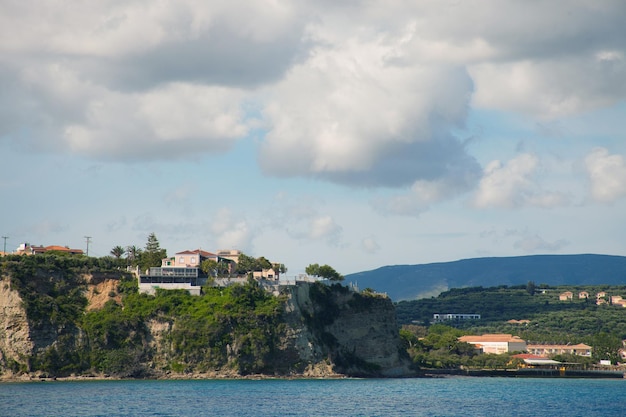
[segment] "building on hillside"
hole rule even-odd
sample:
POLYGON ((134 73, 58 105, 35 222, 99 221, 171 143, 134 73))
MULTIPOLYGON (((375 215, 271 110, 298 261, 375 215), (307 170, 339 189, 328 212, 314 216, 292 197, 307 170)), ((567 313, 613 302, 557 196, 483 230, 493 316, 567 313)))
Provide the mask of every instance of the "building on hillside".
POLYGON ((519 320, 512 319, 507 321, 508 324, 526 325, 528 325, 531 321, 527 319, 523 319, 519 320))
POLYGON ((194 295, 200 295, 202 286, 206 284, 208 280, 208 276, 201 269, 201 264, 206 260, 212 260, 219 261, 219 257, 212 253, 198 249, 196 250, 186 250, 181 252, 177 252, 174 256, 163 259, 160 267, 153 267, 149 269, 145 275, 139 275, 139 293, 155 294, 156 289, 183 289, 194 295))
POLYGON ((559 300, 561 301, 572 300, 573 298, 573 294, 571 291, 567 291, 562 293, 559 295, 559 300))
POLYGON ((596 299, 598 299, 603 298, 607 296, 607 293, 603 291, 596 293, 596 299))
POLYGON ((433 322, 437 323, 447 321, 454 321, 473 320, 477 320, 481 319, 481 314, 465 314, 449 313, 447 314, 433 314, 433 322))
MULTIPOLYGON (((202 270, 202 263, 207 260, 212 260, 219 263, 224 263, 229 266, 224 269, 226 277, 215 276, 212 285, 219 286, 225 286, 244 283, 248 280, 247 276, 233 276, 241 251, 237 250, 223 250, 213 253, 197 249, 178 252, 173 256, 163 259, 160 267, 152 267, 144 274, 139 274, 139 293, 154 294, 157 289, 183 289, 194 295, 200 295, 202 286, 209 282, 209 275, 202 270)), ((272 286, 271 281, 279 281, 279 275, 278 268, 271 268, 265 270, 253 272, 252 277, 266 285, 272 286)))
POLYGON ((53 245, 44 247, 45 246, 39 246, 31 245, 28 243, 22 243, 16 250, 15 254, 22 255, 32 255, 43 254, 47 252, 58 252, 70 254, 75 255, 82 255, 84 254, 83 250, 79 249, 72 249, 66 246, 53 245))
POLYGON ((173 256, 162 260, 162 267, 166 268, 173 267, 200 267, 205 260, 213 260, 217 262, 219 258, 218 255, 199 249, 195 250, 188 250, 177 253, 173 256))
POLYGON ((459 341, 471 344, 481 348, 483 353, 500 354, 514 352, 521 352, 526 351, 526 342, 517 336, 513 336, 510 334, 487 334, 479 336, 473 336, 469 335, 460 337, 459 341))
POLYGON ((581 291, 580 293, 579 291, 578 298, 581 299, 588 299, 589 297, 589 293, 586 291, 581 291))
POLYGON ((279 273, 273 268, 269 268, 271 269, 264 269, 261 271, 253 271, 253 278, 257 280, 263 279, 270 280, 278 280, 279 278, 279 273))
POLYGON ((229 250, 217 250, 217 256, 221 257, 219 258, 227 259, 233 261, 236 265, 239 261, 239 256, 243 253, 239 250, 233 249, 229 250))
POLYGON ((532 354, 547 357, 563 354, 569 354, 587 357, 591 357, 592 353, 592 347, 582 343, 574 345, 544 344, 531 344, 527 345, 527 351, 532 354))
POLYGON ((553 369, 557 369, 562 363, 542 356, 526 353, 523 354, 517 354, 512 356, 512 358, 519 359, 523 360, 524 364, 523 364, 522 368, 534 368, 553 369))

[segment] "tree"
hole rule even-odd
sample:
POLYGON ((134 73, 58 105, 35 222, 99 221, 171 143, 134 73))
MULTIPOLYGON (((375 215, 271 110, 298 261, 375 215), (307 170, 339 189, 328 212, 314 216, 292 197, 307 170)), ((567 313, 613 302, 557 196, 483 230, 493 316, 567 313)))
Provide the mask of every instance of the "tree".
POLYGON ((316 264, 311 264, 306 267, 305 270, 306 274, 308 275, 315 276, 319 276, 319 264, 315 263, 316 264))
POLYGON ((246 255, 242 253, 239 257, 236 269, 236 272, 240 274, 246 274, 255 271, 260 271, 270 269, 273 267, 272 263, 264 257, 254 258, 250 256, 246 255))
POLYGON ((126 254, 129 266, 130 265, 137 265, 137 262, 142 252, 142 250, 133 245, 131 246, 127 246, 126 249, 126 254))
POLYGON ((239 256, 237 265, 236 272, 240 274, 245 274, 257 270, 257 263, 256 259, 250 256, 241 253, 239 256))
POLYGON ((204 273, 213 277, 221 277, 229 274, 229 266, 227 262, 220 261, 220 262, 216 261, 212 259, 207 259, 201 263, 201 268, 204 273))
POLYGON ((116 246, 111 249, 110 254, 116 258, 116 259, 120 259, 121 257, 125 252, 124 248, 120 246, 116 246))
POLYGON ((288 269, 287 268, 284 264, 280 263, 281 264, 274 264, 274 268, 277 272, 281 274, 285 274, 286 273, 288 269))
POLYGON ((341 281, 344 279, 343 275, 339 274, 336 270, 328 265, 311 264, 305 268, 305 272, 309 275, 311 275, 331 280, 332 281, 341 281))
POLYGON ((166 250, 160 248, 160 244, 155 234, 156 233, 151 233, 148 237, 144 252, 141 253, 139 264, 142 271, 151 267, 156 267, 160 266, 163 258, 167 257, 166 250))
POLYGON ((533 281, 529 281, 527 284, 526 289, 529 295, 533 296, 535 294, 536 290, 536 286, 534 282, 533 281))

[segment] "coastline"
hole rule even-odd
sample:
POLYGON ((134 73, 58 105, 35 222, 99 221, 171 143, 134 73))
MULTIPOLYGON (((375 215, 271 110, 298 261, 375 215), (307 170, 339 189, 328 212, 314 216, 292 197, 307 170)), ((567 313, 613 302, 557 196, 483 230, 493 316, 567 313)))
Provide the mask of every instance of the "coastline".
MULTIPOLYGON (((325 373, 307 373, 288 375, 255 374, 241 375, 235 373, 214 371, 203 373, 168 373, 149 375, 145 377, 125 377, 103 374, 72 375, 61 377, 48 376, 42 373, 12 374, 6 374, 0 375, 0 383, 49 382, 105 381, 150 380, 298 380, 310 379, 325 380, 350 379, 381 379, 374 377, 370 378, 350 376, 331 372, 325 373)), ((565 371, 556 369, 523 369, 500 369, 496 370, 484 369, 469 370, 465 369, 424 369, 417 371, 414 375, 398 377, 402 378, 446 378, 453 377, 492 378, 496 377, 517 378, 544 378, 553 379, 568 378, 591 379, 626 379, 626 371, 604 370, 569 370, 565 371)))

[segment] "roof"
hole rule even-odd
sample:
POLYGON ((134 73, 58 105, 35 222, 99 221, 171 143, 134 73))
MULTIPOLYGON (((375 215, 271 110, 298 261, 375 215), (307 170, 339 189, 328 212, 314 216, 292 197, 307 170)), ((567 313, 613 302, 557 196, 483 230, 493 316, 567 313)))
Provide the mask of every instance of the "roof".
POLYGON ((528 349, 544 348, 542 349, 591 349, 591 346, 581 343, 575 345, 563 344, 531 344, 527 345, 528 349))
POLYGON ((517 358, 526 360, 527 359, 531 359, 529 360, 536 359, 547 359, 545 358, 547 357, 538 355, 526 353, 520 353, 522 354, 518 354, 512 355, 513 358, 517 358))
POLYGON ((199 255, 203 257, 217 257, 217 255, 210 252, 204 251, 200 249, 195 249, 197 250, 186 250, 181 252, 177 252, 176 255, 199 255))
POLYGON ((529 365, 557 365, 562 363, 557 361, 549 359, 543 358, 541 359, 524 359, 524 362, 529 365))
POLYGON ((513 336, 510 334, 484 334, 486 335, 476 336, 468 335, 460 337, 459 340, 460 341, 468 343, 481 343, 498 342, 502 342, 511 343, 509 342, 525 343, 525 341, 517 336, 513 336))

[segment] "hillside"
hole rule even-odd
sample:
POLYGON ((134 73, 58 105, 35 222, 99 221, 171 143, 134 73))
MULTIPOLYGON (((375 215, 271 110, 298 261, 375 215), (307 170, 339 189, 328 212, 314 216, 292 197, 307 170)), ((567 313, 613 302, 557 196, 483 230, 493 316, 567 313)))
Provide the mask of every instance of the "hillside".
POLYGON ((626 309, 617 300, 618 296, 626 298, 626 286, 565 286, 538 288, 533 291, 525 286, 507 287, 503 286, 486 288, 475 287, 449 290, 436 297, 409 301, 402 301, 396 304, 398 322, 403 325, 409 324, 426 325, 433 322, 433 314, 480 314, 481 318, 476 320, 444 321, 442 323, 462 329, 468 333, 478 334, 487 333, 503 333, 516 334, 527 340, 546 342, 578 343, 583 342, 591 343, 599 334, 610 334, 620 341, 626 338, 626 309), (569 290, 573 295, 572 299, 561 300, 559 295, 569 290), (589 298, 579 298, 580 292, 587 292, 589 298), (597 295, 601 295, 599 303, 597 295))
POLYGON ((359 288, 372 288, 377 291, 387 293, 394 301, 409 300, 430 297, 452 288, 477 287, 490 287, 502 285, 524 285, 530 281, 540 284, 557 285, 618 285, 626 283, 626 257, 622 256, 587 254, 579 255, 539 255, 515 257, 500 257, 467 259, 451 262, 411 265, 386 266, 373 270, 347 275, 346 282, 357 284, 359 288))
POLYGON ((188 377, 194 375, 209 377, 237 377, 253 374, 296 376, 399 376, 409 373, 407 358, 400 353, 401 342, 393 304, 389 298, 369 292, 358 293, 345 286, 316 283, 285 287, 277 297, 269 293, 252 280, 246 284, 226 287, 205 287, 203 296, 192 296, 182 290, 159 290, 156 295, 138 294, 136 277, 113 265, 106 265, 93 258, 38 255, 34 256, 8 256, 0 259, 0 352, 0 379, 21 376, 110 376, 140 378, 188 377))

